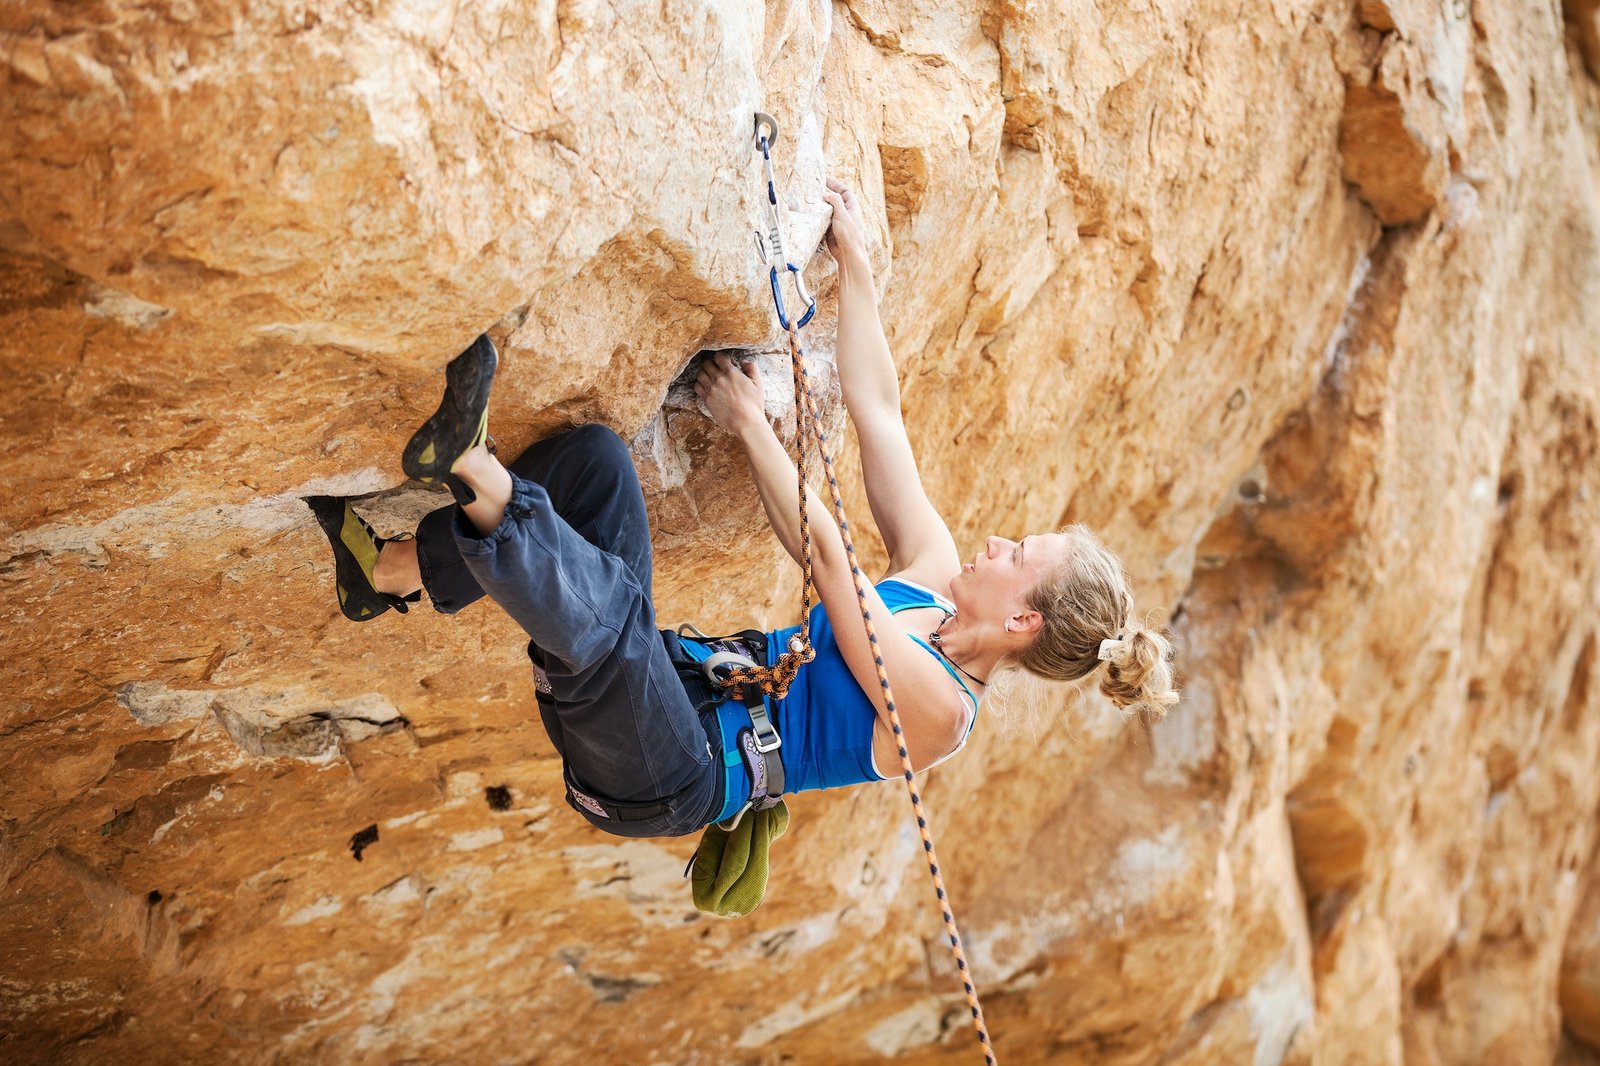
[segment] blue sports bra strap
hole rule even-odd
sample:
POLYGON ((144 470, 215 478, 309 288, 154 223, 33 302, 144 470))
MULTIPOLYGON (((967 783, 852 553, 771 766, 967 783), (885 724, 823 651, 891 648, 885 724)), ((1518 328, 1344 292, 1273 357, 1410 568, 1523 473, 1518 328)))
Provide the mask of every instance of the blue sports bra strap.
POLYGON ((882 584, 894 584, 911 591, 917 595, 898 605, 888 605, 891 615, 907 610, 931 607, 937 607, 948 615, 955 613, 953 608, 946 599, 930 589, 906 579, 895 577, 880 583, 880 593, 882 584))
POLYGON ((958 685, 970 701, 975 715, 980 701, 949 661, 934 648, 921 638, 912 635, 913 640, 932 655, 958 685))

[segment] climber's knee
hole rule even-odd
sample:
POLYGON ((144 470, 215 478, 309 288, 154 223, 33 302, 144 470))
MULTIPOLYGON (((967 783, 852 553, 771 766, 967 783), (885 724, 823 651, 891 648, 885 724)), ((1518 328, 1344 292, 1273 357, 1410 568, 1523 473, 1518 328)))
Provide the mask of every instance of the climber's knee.
POLYGON ((600 423, 590 423, 571 430, 569 436, 570 446, 583 450, 594 462, 608 464, 627 463, 631 465, 631 460, 626 443, 609 427, 600 423))

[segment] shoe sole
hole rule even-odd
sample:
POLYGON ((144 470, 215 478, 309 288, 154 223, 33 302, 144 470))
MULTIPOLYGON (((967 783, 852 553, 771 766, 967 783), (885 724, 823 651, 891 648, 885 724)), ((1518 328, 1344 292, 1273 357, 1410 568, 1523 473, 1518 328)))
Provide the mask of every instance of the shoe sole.
MULTIPOLYGON (((313 496, 303 498, 330 542, 335 560, 336 589, 342 613, 351 621, 367 621, 387 611, 391 605, 382 594, 372 589, 362 562, 343 539, 349 526, 358 520, 341 497, 313 496)), ((355 531, 365 536, 367 531, 357 526, 355 531)), ((371 564, 376 565, 377 553, 375 548, 371 564)))
POLYGON ((488 401, 498 363, 498 353, 487 335, 480 335, 468 349, 453 359, 447 368, 447 386, 439 407, 407 443, 402 456, 402 467, 407 476, 428 483, 444 480, 457 460, 483 437, 486 426, 488 401))

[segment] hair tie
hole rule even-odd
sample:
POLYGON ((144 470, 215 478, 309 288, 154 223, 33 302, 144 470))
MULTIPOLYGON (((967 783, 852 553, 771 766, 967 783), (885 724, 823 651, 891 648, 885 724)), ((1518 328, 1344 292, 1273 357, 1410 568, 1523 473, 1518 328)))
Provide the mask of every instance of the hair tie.
POLYGON ((1102 661, 1107 661, 1111 659, 1114 651, 1123 644, 1123 635, 1119 634, 1117 637, 1104 640, 1100 642, 1097 658, 1102 661))

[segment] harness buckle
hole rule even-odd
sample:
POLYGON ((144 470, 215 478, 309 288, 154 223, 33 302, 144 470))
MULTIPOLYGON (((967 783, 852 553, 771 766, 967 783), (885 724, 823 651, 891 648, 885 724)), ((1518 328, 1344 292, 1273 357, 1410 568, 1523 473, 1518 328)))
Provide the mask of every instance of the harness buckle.
POLYGON ((764 756, 781 748, 781 740, 766 711, 766 702, 764 698, 747 706, 752 721, 755 750, 764 756))

